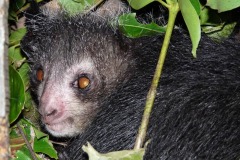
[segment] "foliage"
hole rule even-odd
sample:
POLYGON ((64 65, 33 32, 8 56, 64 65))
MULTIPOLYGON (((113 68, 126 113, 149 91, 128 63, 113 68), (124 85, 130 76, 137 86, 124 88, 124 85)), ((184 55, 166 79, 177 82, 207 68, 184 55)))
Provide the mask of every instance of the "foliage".
MULTIPOLYGON (((11 94, 10 103, 10 113, 9 118, 11 126, 10 127, 10 138, 12 155, 12 159, 33 159, 32 153, 33 154, 39 159, 44 159, 45 156, 57 159, 57 154, 49 140, 47 135, 38 130, 37 125, 34 125, 38 116, 37 112, 32 102, 29 90, 29 84, 28 73, 29 67, 27 61, 27 57, 20 52, 20 41, 26 32, 26 28, 19 28, 15 26, 23 16, 22 12, 26 10, 29 6, 26 0, 17 0, 15 1, 10 1, 9 16, 9 27, 10 31, 9 38, 9 58, 10 90, 11 94), (30 148, 25 144, 29 143, 32 147, 33 153, 30 148), (20 129, 24 134, 24 135, 20 133, 20 129)), ((182 16, 191 37, 193 47, 192 52, 195 58, 197 55, 197 48, 201 35, 201 30, 216 39, 221 40, 229 36, 239 18, 235 18, 229 19, 229 12, 225 12, 231 10, 240 6, 239 0, 233 0, 229 1, 223 0, 209 0, 205 5, 202 1, 194 0, 158 0, 158 2, 168 9, 170 15, 173 14, 173 6, 176 8, 175 12, 181 11, 182 16), (216 12, 224 12, 220 14, 216 12)), ((131 13, 120 16, 118 22, 119 29, 127 36, 133 38, 144 36, 150 36, 167 32, 166 26, 160 26, 153 22, 149 24, 142 24, 137 21, 135 13, 131 13)), ((59 0, 61 7, 68 12, 70 16, 87 13, 103 1, 101 0, 59 0)), ((144 148, 128 151, 123 151, 106 154, 108 159, 116 159, 116 154, 119 159, 128 157, 128 159, 134 159, 135 154, 142 156, 143 158, 144 148), (121 158, 123 152, 127 154, 121 158), (136 150, 140 151, 139 153, 135 153, 136 150)), ((129 4, 136 10, 138 10, 153 2, 155 0, 128 0, 129 4)), ((95 153, 90 145, 82 148, 89 154, 95 153)), ((175 18, 168 21, 169 26, 174 25, 175 18)), ((168 39, 166 44, 169 44, 170 35, 167 34, 168 39)), ((163 49, 166 55, 167 45, 163 49)), ((42 0, 38 0, 37 2, 43 1, 42 0)))
POLYGON ((72 16, 76 15, 80 13, 83 13, 83 11, 86 11, 92 8, 92 6, 96 5, 97 4, 103 0, 70 0, 72 1, 66 0, 59 0, 59 2, 62 8, 68 12, 70 16, 72 16))
POLYGON ((89 160, 142 160, 144 155, 144 151, 145 151, 143 148, 134 150, 123 150, 114 152, 110 152, 105 154, 102 154, 98 152, 92 147, 90 143, 87 143, 87 146, 83 146, 82 148, 84 151, 84 152, 88 153, 89 157, 89 160))
POLYGON ((240 1, 238 0, 230 0, 228 1, 224 0, 226 1, 222 0, 208 0, 206 5, 211 7, 213 9, 218 10, 218 12, 222 12, 231 10, 236 8, 240 6, 240 1))
POLYGON ((44 135, 40 137, 36 135, 40 132, 32 123, 36 120, 30 119, 32 118, 25 116, 30 112, 31 117, 38 117, 32 102, 29 91, 29 80, 28 76, 29 66, 27 62, 26 57, 21 53, 20 46, 20 41, 26 32, 26 28, 17 28, 16 24, 23 16, 22 11, 26 10, 30 5, 24 0, 17 0, 14 4, 11 0, 9 11, 9 26, 10 30, 9 39, 9 53, 8 51, 9 59, 9 73, 10 97, 10 115, 9 113, 10 131, 11 157, 13 159, 22 160, 33 159, 32 154, 36 153, 37 159, 42 159, 42 153, 52 158, 57 159, 57 154, 52 145, 48 139, 48 135, 44 135), (31 153, 31 150, 27 147, 26 143, 29 143, 29 146, 33 146, 33 153, 31 153), (25 119, 31 120, 29 121, 25 119))
POLYGON ((149 24, 145 24, 139 23, 136 19, 136 14, 134 13, 129 13, 131 14, 126 14, 119 17, 118 24, 119 28, 122 32, 123 33, 128 37, 132 38, 136 38, 144 36, 156 35, 159 34, 161 35, 165 33, 166 29, 165 27, 162 27, 153 22, 152 22, 149 24))

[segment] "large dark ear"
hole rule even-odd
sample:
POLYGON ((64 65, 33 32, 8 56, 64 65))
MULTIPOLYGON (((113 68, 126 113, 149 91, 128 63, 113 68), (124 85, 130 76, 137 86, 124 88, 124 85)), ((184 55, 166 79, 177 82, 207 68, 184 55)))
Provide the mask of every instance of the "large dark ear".
POLYGON ((38 28, 40 28, 40 26, 46 18, 46 17, 42 12, 40 9, 39 5, 34 1, 36 0, 32 0, 28 2, 30 2, 30 6, 24 14, 24 15, 26 18, 25 25, 27 29, 27 32, 21 41, 20 44, 22 50, 27 57, 30 58, 32 57, 34 52, 33 48, 34 48, 33 44, 33 40, 36 35, 38 28))

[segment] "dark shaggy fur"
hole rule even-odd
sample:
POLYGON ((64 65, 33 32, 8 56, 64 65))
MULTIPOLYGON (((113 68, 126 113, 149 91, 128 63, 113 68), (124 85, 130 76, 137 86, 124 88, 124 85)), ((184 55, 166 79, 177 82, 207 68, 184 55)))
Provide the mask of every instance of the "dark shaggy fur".
MULTIPOLYGON (((240 64, 240 46, 229 40, 221 44, 216 43, 203 36, 198 50, 197 59, 193 59, 191 53, 191 44, 188 36, 177 30, 172 37, 170 46, 164 67, 163 74, 159 85, 146 140, 152 140, 148 146, 145 158, 146 160, 169 159, 210 159, 208 160, 219 159, 229 160, 239 158, 240 152, 240 64)), ((120 56, 118 51, 111 53, 123 60, 123 63, 127 63, 128 69, 121 74, 126 74, 128 78, 121 78, 121 81, 117 82, 114 89, 108 90, 101 88, 100 93, 104 92, 108 97, 96 96, 97 100, 101 102, 98 113, 88 128, 81 134, 76 137, 64 150, 60 155, 60 159, 82 160, 87 157, 83 152, 81 148, 88 140, 99 152, 106 152, 124 149, 129 149, 133 148, 136 136, 141 119, 146 97, 154 71, 163 38, 160 36, 136 39, 132 40, 126 38, 109 28, 107 24, 98 22, 94 19, 79 16, 72 19, 62 17, 51 20, 41 19, 35 23, 28 23, 28 31, 27 35, 22 42, 22 48, 35 64, 40 58, 43 66, 45 61, 53 63, 61 68, 61 65, 68 66, 79 57, 86 56, 83 52, 74 52, 83 48, 91 49, 91 53, 99 53, 99 49, 103 48, 107 52, 101 51, 101 58, 90 57, 96 60, 98 67, 105 66, 106 61, 110 61, 107 47, 102 47, 107 45, 115 48, 125 50, 121 52, 131 54, 129 55, 120 56), (61 35, 70 35, 78 38, 58 39, 54 37, 65 37, 61 35), (107 43, 101 37, 95 35, 101 35, 107 39, 107 43), (65 59, 72 56, 74 58, 65 59), (67 63, 57 63, 61 61, 67 63)), ((103 77, 107 77, 112 75, 103 72, 103 77)), ((109 63, 111 67, 115 67, 113 63, 109 63)), ((77 94, 81 100, 81 94, 77 94)), ((92 56, 100 54, 92 54, 92 56)))

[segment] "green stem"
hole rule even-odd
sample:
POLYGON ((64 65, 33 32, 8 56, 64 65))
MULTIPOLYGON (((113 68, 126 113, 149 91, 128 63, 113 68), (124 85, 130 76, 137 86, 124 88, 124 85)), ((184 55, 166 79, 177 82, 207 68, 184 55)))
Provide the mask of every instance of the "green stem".
POLYGON ((156 0, 164 6, 168 8, 170 7, 168 4, 161 0, 156 0))
POLYGON ((38 160, 38 159, 35 154, 35 152, 34 152, 32 147, 28 140, 27 139, 26 135, 25 135, 23 130, 19 123, 17 123, 17 126, 21 135, 24 140, 31 155, 33 159, 34 160, 38 160))
POLYGON ((169 16, 167 28, 163 43, 161 50, 159 59, 157 64, 155 73, 153 78, 151 87, 148 93, 146 103, 144 112, 140 128, 139 129, 137 138, 135 144, 134 149, 140 149, 143 145, 143 143, 145 139, 150 116, 152 109, 154 101, 156 95, 156 91, 159 81, 160 77, 162 72, 163 66, 167 52, 168 47, 170 42, 170 38, 173 30, 176 17, 179 10, 179 6, 178 3, 171 3, 168 8, 169 10, 169 16))

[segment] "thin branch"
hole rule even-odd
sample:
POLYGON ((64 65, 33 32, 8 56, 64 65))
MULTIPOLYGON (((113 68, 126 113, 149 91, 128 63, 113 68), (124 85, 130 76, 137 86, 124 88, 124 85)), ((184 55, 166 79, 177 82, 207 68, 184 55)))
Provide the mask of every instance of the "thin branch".
POLYGON ((157 0, 157 1, 167 8, 171 7, 170 6, 170 5, 161 0, 157 0))
POLYGON ((162 71, 169 44, 171 36, 173 30, 176 17, 179 10, 179 6, 178 3, 172 3, 170 7, 168 8, 169 10, 169 16, 167 28, 162 47, 154 76, 152 82, 150 89, 148 93, 146 103, 144 112, 141 124, 137 137, 135 144, 134 149, 139 149, 142 147, 145 140, 147 129, 150 117, 150 116, 154 102, 154 101, 156 94, 156 90, 158 86, 159 81, 162 71))
POLYGON ((24 140, 27 146, 27 148, 28 148, 33 159, 34 160, 38 160, 38 158, 36 156, 34 151, 33 150, 31 145, 28 141, 25 134, 24 133, 22 128, 17 122, 17 126, 20 132, 20 133, 24 140))

